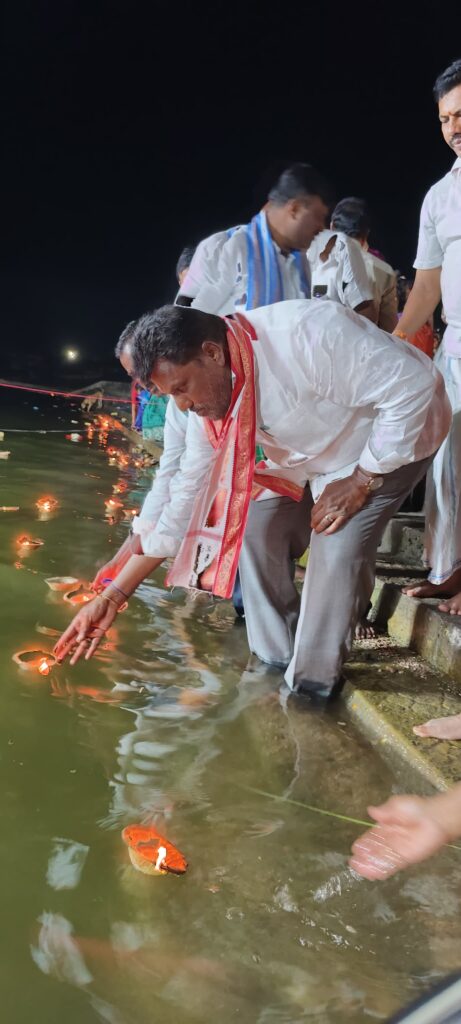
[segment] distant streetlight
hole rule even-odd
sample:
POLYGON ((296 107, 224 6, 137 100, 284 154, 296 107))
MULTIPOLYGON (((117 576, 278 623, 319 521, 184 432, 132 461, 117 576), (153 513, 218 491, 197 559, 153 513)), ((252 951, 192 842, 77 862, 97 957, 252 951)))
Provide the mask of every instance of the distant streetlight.
POLYGON ((79 352, 75 349, 71 348, 67 348, 64 352, 64 356, 67 361, 71 362, 75 362, 79 357, 79 352))

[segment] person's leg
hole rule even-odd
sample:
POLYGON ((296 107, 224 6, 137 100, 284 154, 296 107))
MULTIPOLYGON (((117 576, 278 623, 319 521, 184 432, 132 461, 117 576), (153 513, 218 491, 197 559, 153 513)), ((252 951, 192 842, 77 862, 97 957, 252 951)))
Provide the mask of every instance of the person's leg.
POLYGON ((430 460, 426 459, 386 475, 381 490, 372 493, 366 505, 337 532, 331 535, 312 533, 307 573, 303 591, 300 615, 296 634, 294 654, 285 676, 286 681, 292 690, 327 698, 340 683, 343 663, 350 651, 355 624, 366 611, 373 590, 376 552, 385 526, 394 513, 399 509, 405 496, 427 470, 430 460))
MULTIPOLYGON (((406 595, 420 598, 429 597, 441 598, 454 596, 461 590, 461 359, 447 356, 442 345, 435 360, 443 376, 453 412, 453 421, 448 435, 437 452, 427 480, 425 511, 425 564, 430 567, 428 580, 404 587, 406 595)), ((451 611, 451 602, 447 602, 441 610, 451 611)))
POLYGON ((293 653, 294 638, 299 611, 300 597, 294 582, 295 560, 303 554, 309 542, 312 501, 311 490, 307 488, 300 503, 286 497, 275 497, 251 503, 239 564, 239 570, 245 615, 245 619, 250 650, 266 663, 282 667, 287 667, 293 653))

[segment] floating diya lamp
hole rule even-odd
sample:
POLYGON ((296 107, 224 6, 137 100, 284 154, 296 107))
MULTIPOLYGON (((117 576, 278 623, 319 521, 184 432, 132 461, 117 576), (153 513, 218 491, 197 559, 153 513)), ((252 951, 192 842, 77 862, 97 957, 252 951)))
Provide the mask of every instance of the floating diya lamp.
POLYGON ((0 451, 0 459, 5 460, 7 460, 9 457, 11 453, 10 451, 3 450, 5 451, 0 451))
POLYGON ((117 457, 120 453, 118 449, 113 446, 109 446, 106 450, 109 457, 117 457))
POLYGON ((115 498, 110 498, 105 501, 105 505, 107 513, 112 514, 119 510, 123 508, 123 503, 119 499, 115 498))
POLYGON ((50 652, 34 649, 26 649, 18 652, 13 655, 12 659, 22 670, 37 672, 42 675, 48 675, 58 659, 50 652))
POLYGON ((47 513, 53 511, 58 507, 59 503, 57 499, 51 496, 45 496, 38 499, 36 503, 35 502, 36 506, 39 511, 47 513))
POLYGON ((122 480, 118 480, 115 484, 114 483, 112 488, 114 493, 116 494, 120 493, 121 494, 126 492, 128 488, 127 482, 122 480))
POLYGON ((93 600, 96 596, 94 592, 87 589, 82 584, 76 589, 70 591, 64 595, 64 600, 74 606, 86 604, 93 600))
POLYGON ((136 869, 144 873, 154 875, 173 873, 174 874, 184 874, 188 866, 187 860, 181 852, 152 826, 128 825, 122 832, 122 838, 127 846, 131 862, 136 869))
POLYGON ((25 534, 17 538, 16 542, 16 546, 22 549, 23 553, 37 548, 44 545, 44 541, 39 538, 32 538, 25 534))
POLYGON ((75 584, 79 584, 79 579, 72 577, 67 577, 63 576, 61 577, 53 577, 45 579, 45 582, 52 591, 69 591, 75 584))
POLYGON ((65 435, 65 438, 73 442, 79 442, 83 440, 83 439, 82 435, 75 432, 68 434, 65 435))
POLYGON ((124 519, 129 521, 135 516, 139 514, 139 509, 137 508, 124 508, 123 511, 123 517, 124 519))
POLYGON ((4 505, 0 506, 0 511, 4 512, 19 511, 20 507, 18 506, 7 506, 4 505))

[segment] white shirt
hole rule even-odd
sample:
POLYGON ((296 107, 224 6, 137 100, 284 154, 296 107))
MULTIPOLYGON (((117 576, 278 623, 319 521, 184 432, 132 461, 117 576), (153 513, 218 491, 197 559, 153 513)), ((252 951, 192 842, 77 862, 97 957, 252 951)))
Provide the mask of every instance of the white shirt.
MULTIPOLYGON (((230 235, 235 229, 216 232, 204 239, 198 244, 187 273, 183 281, 178 294, 194 299, 201 294, 205 297, 210 286, 213 288, 216 280, 217 269, 222 248, 229 239, 230 235)), ((206 309, 204 311, 214 312, 218 315, 225 315, 232 311, 228 302, 224 302, 224 305, 217 309, 210 310, 206 309)))
POLYGON ((441 267, 441 286, 443 307, 448 326, 444 336, 444 347, 449 354, 461 357, 461 160, 459 156, 450 171, 431 187, 423 202, 421 213, 417 255, 413 266, 417 269, 432 269, 441 267))
POLYGON ((355 239, 351 239, 359 249, 364 261, 369 284, 372 291, 378 317, 377 324, 382 330, 392 333, 398 321, 398 307, 396 277, 395 272, 389 264, 365 248, 355 239))
POLYGON ((181 458, 186 446, 186 436, 188 421, 188 415, 179 409, 174 400, 170 399, 167 405, 164 429, 164 450, 154 477, 152 487, 145 499, 139 516, 133 519, 133 532, 142 534, 147 526, 148 532, 153 530, 165 507, 170 500, 171 492, 171 484, 180 467, 181 458))
MULTIPOLYGON (((452 415, 441 375, 431 361, 413 346, 387 335, 367 320, 335 303, 299 299, 245 312, 258 337, 254 344, 257 442, 263 445, 270 469, 304 486, 309 480, 315 498, 330 480, 350 474, 357 463, 372 473, 386 473, 433 453, 446 435, 452 415)), ((153 557, 176 554, 189 523, 193 501, 215 455, 201 418, 190 412, 187 430, 187 445, 171 489, 171 497, 152 531, 146 523, 141 538, 145 553, 153 557)))
POLYGON ((373 293, 369 283, 363 255, 357 243, 342 232, 324 229, 313 241, 307 253, 311 269, 312 297, 328 298, 354 309, 362 303, 373 299, 373 293), (335 237, 336 241, 325 261, 320 258, 330 240, 335 237), (316 290, 320 293, 316 297, 316 290))
MULTIPOLYGON (((248 254, 247 239, 244 227, 238 227, 230 238, 222 238, 228 232, 221 232, 200 243, 198 250, 203 246, 202 251, 195 254, 190 267, 192 287, 194 292, 192 307, 219 315, 228 315, 238 310, 245 311, 248 291, 248 254)), ((287 299, 304 298, 299 272, 295 257, 291 252, 285 256, 273 241, 283 285, 283 293, 287 299)), ((190 297, 189 275, 187 275, 180 290, 180 294, 190 297)), ((305 268, 306 278, 310 280, 309 266, 306 258, 305 268)))

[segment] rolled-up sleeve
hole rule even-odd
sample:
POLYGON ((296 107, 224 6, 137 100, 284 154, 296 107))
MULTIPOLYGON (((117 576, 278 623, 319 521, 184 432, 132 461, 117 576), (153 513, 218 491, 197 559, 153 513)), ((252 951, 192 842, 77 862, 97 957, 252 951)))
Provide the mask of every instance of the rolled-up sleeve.
POLYGON ((414 265, 415 269, 434 269, 442 266, 443 260, 443 252, 436 231, 436 226, 434 214, 435 194, 432 188, 427 194, 423 202, 421 211, 417 253, 414 265))
MULTIPOLYGON (((179 434, 177 428, 175 446, 172 450, 164 477, 164 483, 168 483, 167 490, 160 479, 160 489, 156 495, 156 480, 144 504, 141 514, 133 523, 133 531, 140 536, 144 554, 152 558, 163 557, 174 557, 177 553, 188 526, 191 516, 195 498, 214 458, 214 451, 207 437, 202 421, 195 414, 189 413, 186 432, 183 436, 181 452, 179 455, 179 434)), ((167 435, 165 441, 166 455, 168 456, 167 435)), ((175 403, 170 399, 170 405, 175 403)))

